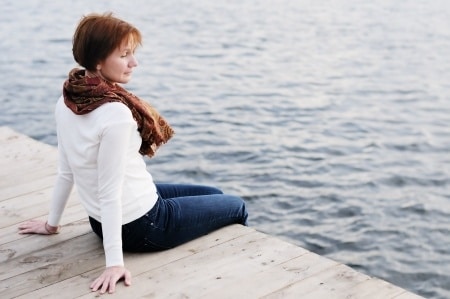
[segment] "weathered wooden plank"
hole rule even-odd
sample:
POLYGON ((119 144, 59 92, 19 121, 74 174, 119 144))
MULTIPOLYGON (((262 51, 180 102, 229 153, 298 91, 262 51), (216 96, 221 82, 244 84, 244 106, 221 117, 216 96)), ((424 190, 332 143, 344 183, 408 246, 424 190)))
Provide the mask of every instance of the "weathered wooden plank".
POLYGON ((47 188, 27 194, 13 198, 8 199, 1 202, 0 216, 0 228, 6 227, 15 224, 17 224, 27 219, 35 218, 43 215, 48 213, 49 206, 49 202, 53 189, 54 188, 47 188))
POLYGON ((0 155, 3 159, 0 161, 3 163, 9 160, 9 161, 24 162, 29 161, 40 160, 53 157, 50 155, 56 152, 56 148, 46 144, 39 144, 39 146, 36 146, 37 141, 36 140, 18 135, 14 135, 16 136, 11 136, 8 140, 0 142, 0 155))
POLYGON ((88 233, 65 241, 53 246, 42 249, 6 262, 4 267, 9 271, 0 270, 0 298, 13 298, 22 295, 40 288, 74 276, 79 275, 96 268, 100 269, 104 264, 104 256, 101 243, 97 237, 92 233, 88 233))
POLYGON ((0 142, 3 141, 9 140, 10 138, 15 136, 17 138, 30 138, 24 134, 19 133, 9 127, 5 126, 0 126, 0 142))
POLYGON ((23 183, 32 181, 48 176, 52 176, 56 175, 56 168, 54 164, 56 162, 49 163, 47 164, 43 163, 39 164, 34 167, 26 168, 20 168, 20 172, 15 172, 8 170, 7 172, 0 175, 0 188, 7 187, 19 183, 23 183))
POLYGON ((424 299, 424 297, 422 297, 416 294, 406 291, 405 292, 398 296, 394 297, 394 299, 424 299))
POLYGON ((25 256, 29 256, 36 252, 42 251, 52 246, 57 246, 63 243, 79 236, 92 232, 88 220, 84 219, 76 222, 72 222, 64 227, 64 233, 62 233, 45 237, 38 235, 26 235, 23 239, 19 239, 0 246, 0 263, 2 263, 2 268, 0 271, 0 280, 3 276, 1 275, 11 273, 15 269, 8 269, 8 266, 15 268, 17 268, 17 263, 22 263, 13 260, 16 259, 20 259, 25 256), (22 243, 27 243, 28 246, 24 247, 22 243))
MULTIPOLYGON (((16 143, 21 141, 22 140, 30 140, 35 142, 35 144, 39 144, 40 151, 41 150, 45 148, 55 148, 52 146, 48 145, 44 143, 39 142, 32 138, 24 134, 18 132, 6 126, 0 126, 0 145, 8 143, 12 143, 16 144, 16 143)), ((2 147, 4 146, 0 146, 0 148, 2 147)))
POLYGON ((347 266, 340 264, 326 269, 314 275, 275 291, 261 298, 298 298, 300 293, 302 298, 326 299, 333 298, 346 298, 338 296, 338 291, 346 288, 350 288, 359 283, 370 279, 368 276, 357 272, 347 266))
POLYGON ((224 289, 228 298, 259 298, 272 292, 286 287, 299 281, 314 275, 328 268, 338 265, 339 263, 322 257, 311 252, 307 253, 295 258, 291 259, 267 269, 258 269, 257 273, 253 273, 251 268, 244 273, 245 275, 237 277, 231 276, 226 280, 221 281, 221 286, 217 288, 209 288, 204 297, 207 298, 220 298, 224 293, 224 289), (246 288, 236 288, 235 285, 242 285, 246 288))
POLYGON ((28 180, 20 182, 15 183, 8 186, 1 187, 0 198, 0 202, 4 200, 11 199, 11 198, 25 195, 30 194, 34 192, 39 191, 44 189, 53 188, 55 181, 55 175, 46 176, 33 180, 28 180))
POLYGON ((53 151, 49 152, 47 157, 35 157, 31 159, 26 158, 22 160, 8 160, 10 161, 2 160, 0 162, 0 169, 3 169, 0 173, 0 179, 6 178, 10 175, 14 175, 17 174, 21 175, 25 178, 27 178, 27 174, 33 171, 38 170, 43 167, 52 166, 53 168, 53 172, 55 175, 57 170, 56 168, 55 161, 57 153, 53 151))
POLYGON ((13 137, 9 140, 0 142, 0 156, 3 157, 2 162, 6 162, 6 159, 13 161, 24 162, 28 161, 41 160, 52 156, 48 157, 49 154, 56 152, 57 148, 46 144, 43 144, 36 147, 36 140, 29 138, 21 138, 23 137, 13 138, 13 137))
POLYGON ((359 298, 364 299, 368 298, 373 299, 387 299, 394 298, 406 292, 401 288, 391 284, 385 281, 372 277, 372 278, 354 286, 350 288, 345 289, 338 292, 338 296, 342 298, 359 298))
MULTIPOLYGON (((87 219, 87 215, 82 205, 71 199, 68 204, 61 220, 62 229, 62 233, 66 234, 66 227, 69 227, 75 225, 74 222, 77 222, 81 220, 87 219)), ((18 234, 18 224, 15 223, 0 229, 0 245, 19 240, 29 237, 29 235, 24 235, 18 234)), ((47 212, 41 216, 32 219, 47 220, 47 212)))
MULTIPOLYGON (((146 272, 152 269, 158 269, 159 272, 165 272, 165 266, 188 257, 212 247, 218 247, 230 241, 253 232, 253 229, 241 227, 236 225, 223 228, 205 236, 182 245, 174 249, 153 253, 134 254, 130 253, 125 253, 125 263, 132 273, 133 277, 137 277, 141 273, 146 272)), ((34 290, 17 298, 48 298, 57 294, 59 299, 84 297, 89 298, 97 297, 97 293, 92 293, 87 286, 103 271, 103 267, 93 267, 91 271, 87 271, 78 275, 72 277, 47 286, 39 287, 34 290), (65 290, 71 290, 67 293, 65 290)), ((118 284, 117 291, 124 289, 126 298, 142 298, 142 294, 135 282, 135 278, 133 278, 133 285, 130 287, 126 287, 122 284, 118 284), (130 291, 137 295, 135 297, 130 291)), ((166 281, 168 288, 174 282, 166 281)), ((116 298, 120 298, 120 295, 115 294, 116 298)))

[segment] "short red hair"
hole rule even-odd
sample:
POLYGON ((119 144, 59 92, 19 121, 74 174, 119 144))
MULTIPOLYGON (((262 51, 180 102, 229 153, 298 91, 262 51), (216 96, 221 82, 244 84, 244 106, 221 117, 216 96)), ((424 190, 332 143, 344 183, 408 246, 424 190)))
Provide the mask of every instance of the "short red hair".
POLYGON ((112 13, 98 14, 93 13, 83 17, 79 23, 73 37, 73 55, 76 62, 89 71, 95 71, 97 64, 103 61, 116 49, 124 42, 131 41, 135 47, 142 44, 142 37, 140 31, 132 25, 118 18, 114 17, 112 13))

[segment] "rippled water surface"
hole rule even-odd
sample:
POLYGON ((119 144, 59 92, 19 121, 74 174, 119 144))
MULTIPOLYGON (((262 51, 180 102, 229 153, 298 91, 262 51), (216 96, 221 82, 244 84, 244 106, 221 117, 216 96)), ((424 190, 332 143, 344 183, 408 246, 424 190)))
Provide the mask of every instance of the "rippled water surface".
POLYGON ((111 11, 141 28, 145 45, 136 53, 140 64, 127 88, 155 105, 176 129, 177 134, 147 166, 158 181, 216 184, 227 192, 239 194, 247 201, 251 215, 251 225, 260 230, 279 237, 430 298, 450 298, 450 2, 442 0, 365 1, 361 0, 193 1, 24 1, 3 0, 0 12, 0 80, 1 96, 0 125, 9 126, 46 143, 56 145, 53 109, 68 71, 75 66, 71 54, 71 40, 74 28, 82 15, 91 12, 111 11))

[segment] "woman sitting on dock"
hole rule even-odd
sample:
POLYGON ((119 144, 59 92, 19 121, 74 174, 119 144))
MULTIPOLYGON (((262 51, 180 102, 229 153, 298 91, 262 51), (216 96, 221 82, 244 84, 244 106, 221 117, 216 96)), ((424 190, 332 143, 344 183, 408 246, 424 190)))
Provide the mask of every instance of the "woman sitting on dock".
POLYGON ((131 273, 124 267, 123 251, 150 252, 172 248, 222 227, 236 223, 247 225, 247 214, 244 201, 238 197, 224 194, 219 190, 209 186, 154 183, 152 176, 147 170, 143 155, 153 156, 156 149, 172 137, 174 131, 161 115, 151 106, 119 85, 130 81, 133 69, 137 64, 134 51, 141 43, 141 33, 132 25, 110 14, 91 14, 82 18, 73 37, 73 57, 82 68, 72 69, 63 87, 63 94, 56 104, 55 115, 56 119, 59 160, 58 170, 47 222, 35 220, 23 223, 18 227, 21 234, 39 234, 48 235, 58 233, 60 229, 59 223, 74 183, 81 201, 88 215, 92 229, 103 241, 106 263, 105 271, 89 285, 93 291, 114 292, 117 281, 124 279, 126 286, 131 284, 131 273))

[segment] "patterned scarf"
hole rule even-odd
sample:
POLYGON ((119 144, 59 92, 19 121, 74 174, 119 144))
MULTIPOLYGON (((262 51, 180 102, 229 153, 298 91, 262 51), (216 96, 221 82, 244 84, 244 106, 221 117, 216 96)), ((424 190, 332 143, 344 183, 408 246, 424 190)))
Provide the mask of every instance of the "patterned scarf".
POLYGON ((109 102, 120 102, 124 104, 131 110, 133 117, 137 121, 138 130, 142 138, 142 143, 139 151, 142 155, 146 155, 152 157, 159 146, 165 143, 173 136, 174 132, 170 126, 165 120, 152 106, 127 91, 122 87, 116 84, 112 84, 98 77, 86 77, 84 69, 78 69, 76 68, 70 71, 68 80, 64 81, 63 93, 65 105, 77 115, 87 114, 102 105, 109 102))

